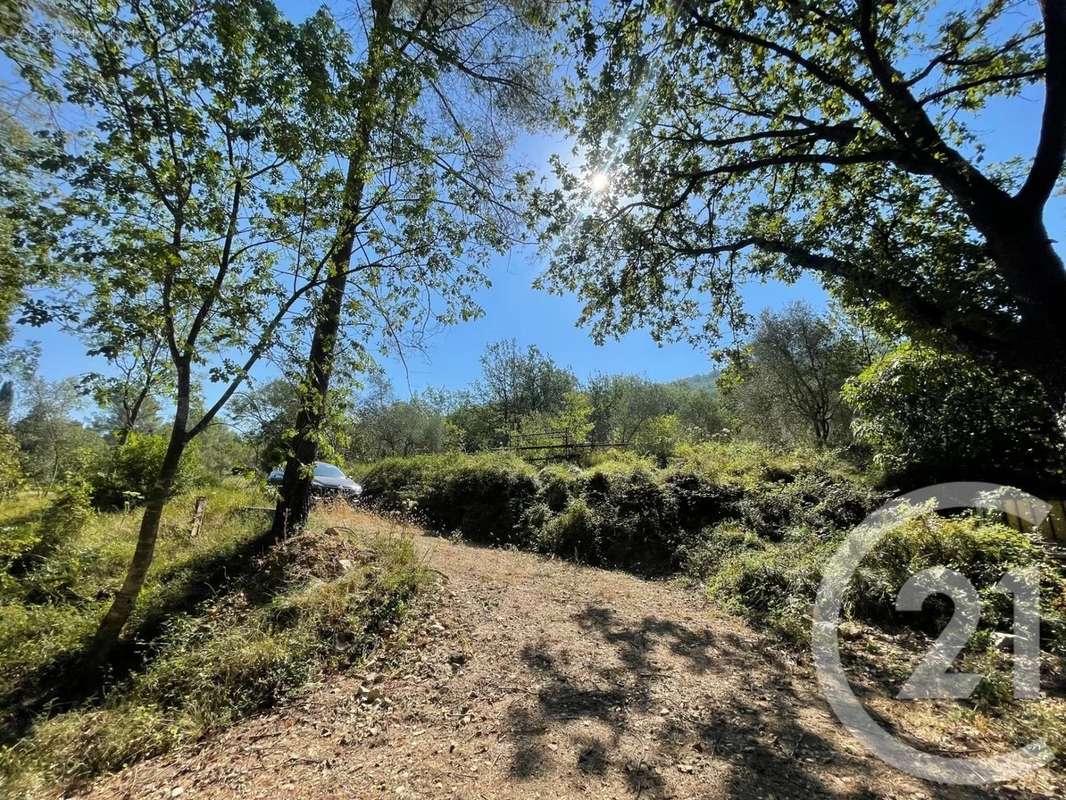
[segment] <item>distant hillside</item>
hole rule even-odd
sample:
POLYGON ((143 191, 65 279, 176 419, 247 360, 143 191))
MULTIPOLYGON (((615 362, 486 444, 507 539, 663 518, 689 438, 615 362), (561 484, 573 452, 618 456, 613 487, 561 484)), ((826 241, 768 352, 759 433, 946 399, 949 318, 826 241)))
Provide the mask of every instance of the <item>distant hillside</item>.
POLYGON ((715 392, 718 375, 718 371, 714 371, 706 373, 695 375, 670 382, 673 385, 681 385, 704 390, 710 392, 715 392))

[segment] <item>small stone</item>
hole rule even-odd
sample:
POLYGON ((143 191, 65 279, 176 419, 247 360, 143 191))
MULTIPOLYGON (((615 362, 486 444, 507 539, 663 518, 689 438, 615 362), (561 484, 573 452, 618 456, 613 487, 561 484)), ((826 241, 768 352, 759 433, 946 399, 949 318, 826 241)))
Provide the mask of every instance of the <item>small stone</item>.
POLYGON ((837 630, 839 637, 850 642, 857 639, 862 635, 862 629, 857 623, 850 621, 845 621, 838 625, 837 630))

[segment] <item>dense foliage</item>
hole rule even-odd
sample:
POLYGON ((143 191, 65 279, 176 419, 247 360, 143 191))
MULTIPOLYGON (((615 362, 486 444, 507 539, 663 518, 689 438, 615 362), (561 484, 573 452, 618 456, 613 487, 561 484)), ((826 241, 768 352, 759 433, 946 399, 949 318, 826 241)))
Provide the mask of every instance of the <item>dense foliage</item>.
POLYGON ((573 86, 561 113, 577 140, 576 159, 556 158, 555 177, 538 196, 544 235, 552 256, 544 284, 580 296, 583 320, 598 339, 648 327, 656 337, 715 341, 746 318, 742 295, 746 282, 773 277, 793 282, 806 270, 854 303, 890 317, 909 334, 1036 377, 1057 407, 1066 400, 1066 272, 1044 223, 1050 199, 1061 186, 1066 145, 1066 15, 1061 3, 839 0, 831 3, 663 2, 591 3, 576 0, 567 6, 566 31, 575 62, 573 86), (1033 87, 1027 96, 1043 108, 1036 136, 992 161, 987 140, 1014 97, 1033 87))
MULTIPOLYGON (((142 434, 132 430, 121 444, 116 445, 90 472, 89 481, 92 487, 92 501, 97 508, 113 510, 143 504, 158 477, 167 446, 167 437, 154 434, 142 434)), ((197 477, 199 447, 186 452, 174 483, 174 493, 182 493, 189 489, 197 477)))
POLYGON ((873 449, 875 464, 890 481, 910 487, 951 480, 982 480, 1021 486, 1030 490, 1058 492, 1066 475, 1066 446, 1060 421, 1035 382, 1023 373, 991 370, 963 356, 942 353, 906 344, 875 363, 850 382, 843 393, 856 414, 856 434, 873 449))
POLYGON ((476 541, 512 545, 568 557, 594 564, 658 572, 676 570, 699 545, 705 530, 731 519, 770 541, 779 538, 789 529, 838 530, 856 524, 876 504, 879 494, 840 465, 796 455, 777 455, 762 446, 739 447, 739 457, 726 445, 708 444, 693 446, 664 470, 648 459, 617 454, 586 468, 552 466, 537 470, 516 457, 507 455, 437 456, 387 459, 372 465, 360 474, 366 501, 384 510, 413 514, 432 527, 445 532, 456 531, 476 541))

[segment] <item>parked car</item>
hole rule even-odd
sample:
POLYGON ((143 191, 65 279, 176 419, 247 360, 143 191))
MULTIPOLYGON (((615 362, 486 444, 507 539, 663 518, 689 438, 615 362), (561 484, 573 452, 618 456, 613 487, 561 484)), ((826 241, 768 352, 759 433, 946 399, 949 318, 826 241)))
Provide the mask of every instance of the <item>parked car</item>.
MULTIPOLYGON (((315 462, 311 490, 314 495, 322 497, 341 497, 351 502, 357 501, 362 493, 362 487, 350 478, 337 466, 324 462, 315 462)), ((267 479, 268 485, 279 486, 283 483, 284 466, 273 469, 267 479)))

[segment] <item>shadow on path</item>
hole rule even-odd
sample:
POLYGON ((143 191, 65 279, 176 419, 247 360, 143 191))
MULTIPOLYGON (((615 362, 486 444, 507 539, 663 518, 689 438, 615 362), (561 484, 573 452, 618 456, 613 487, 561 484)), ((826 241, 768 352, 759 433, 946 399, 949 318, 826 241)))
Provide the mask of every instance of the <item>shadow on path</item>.
MULTIPOLYGON (((576 753, 575 770, 581 775, 602 780, 617 772, 633 796, 668 797, 678 792, 674 783, 689 781, 696 790, 709 777, 720 786, 718 792, 697 792, 697 796, 804 798, 823 797, 859 799, 879 797, 865 786, 873 771, 888 769, 856 747, 854 753, 842 748, 830 729, 820 732, 800 722, 801 710, 825 707, 816 687, 799 693, 787 676, 786 667, 771 652, 752 653, 750 641, 650 615, 630 622, 609 608, 590 603, 571 617, 587 643, 580 656, 600 658, 592 667, 543 637, 523 647, 520 660, 541 685, 532 704, 520 700, 509 709, 508 731, 514 747, 509 774, 518 781, 547 775, 556 750, 576 753), (605 733, 563 731, 560 726, 573 720, 605 733), (663 703, 676 706, 665 714, 658 712, 663 703), (555 741, 565 736, 569 748, 559 748, 555 741), (716 703, 705 688, 718 687, 716 703)), ((971 789, 927 786, 936 797, 951 800, 992 795, 971 789)))

